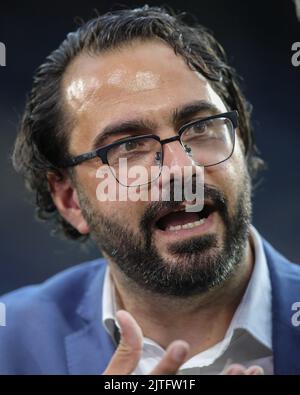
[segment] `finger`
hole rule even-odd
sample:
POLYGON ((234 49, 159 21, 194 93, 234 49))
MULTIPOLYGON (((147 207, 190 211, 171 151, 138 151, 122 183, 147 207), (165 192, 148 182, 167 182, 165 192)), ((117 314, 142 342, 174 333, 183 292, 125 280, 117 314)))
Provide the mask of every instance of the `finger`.
POLYGON ((260 366, 254 365, 246 369, 246 375, 264 375, 264 370, 260 366))
POLYGON ((167 349, 165 354, 162 359, 150 374, 153 375, 172 375, 176 373, 185 360, 188 354, 189 350, 189 345, 185 341, 179 340, 175 340, 177 341, 172 342, 167 349))
POLYGON ((243 366, 239 364, 233 364, 229 366, 220 374, 225 375, 246 375, 246 368, 243 366))
POLYGON ((103 374, 110 375, 124 375, 131 374, 136 367, 140 359, 142 348, 143 337, 141 329, 133 317, 129 313, 124 310, 119 310, 116 315, 120 328, 121 335, 120 342, 108 366, 103 374))

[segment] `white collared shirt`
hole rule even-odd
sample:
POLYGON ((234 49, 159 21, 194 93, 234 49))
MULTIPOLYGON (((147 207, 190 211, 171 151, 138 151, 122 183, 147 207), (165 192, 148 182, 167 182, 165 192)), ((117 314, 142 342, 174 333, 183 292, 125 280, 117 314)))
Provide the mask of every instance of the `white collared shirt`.
MULTIPOLYGON (((223 340, 206 350, 194 356, 185 362, 181 367, 177 374, 220 374, 224 368, 233 363, 239 363, 247 367, 255 364, 264 368, 265 374, 273 374, 272 339, 271 285, 267 263, 260 235, 252 225, 249 232, 253 242, 255 257, 255 262, 253 271, 244 296, 234 315, 223 340)), ((114 285, 107 265, 104 282, 102 302, 103 306, 102 324, 114 340, 116 325, 115 314, 117 310, 114 285)), ((142 355, 134 374, 148 374, 157 364, 165 353, 164 349, 151 339, 144 337, 142 355)))

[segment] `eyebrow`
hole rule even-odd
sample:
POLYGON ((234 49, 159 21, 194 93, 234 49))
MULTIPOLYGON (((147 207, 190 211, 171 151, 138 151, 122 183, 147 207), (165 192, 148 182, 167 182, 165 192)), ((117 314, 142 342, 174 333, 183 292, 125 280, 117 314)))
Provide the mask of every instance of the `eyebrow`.
MULTIPOLYGON (((103 129, 99 134, 97 134, 92 143, 92 150, 96 149, 104 145, 106 140, 110 137, 116 136, 128 133, 134 133, 137 135, 151 134, 157 130, 157 125, 152 121, 145 119, 131 119, 110 124, 103 129)), ((204 112, 209 112, 211 116, 220 113, 220 110, 213 104, 204 100, 199 100, 187 104, 172 111, 171 118, 171 122, 174 126, 187 120, 191 117, 204 112)))

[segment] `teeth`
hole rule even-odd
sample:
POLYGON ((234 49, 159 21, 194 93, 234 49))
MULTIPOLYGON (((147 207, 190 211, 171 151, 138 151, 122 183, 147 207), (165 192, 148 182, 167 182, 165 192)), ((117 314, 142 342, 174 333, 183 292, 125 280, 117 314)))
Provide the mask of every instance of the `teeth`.
POLYGON ((199 220, 189 223, 182 225, 170 226, 165 230, 171 231, 175 231, 183 229, 188 229, 193 228, 200 225, 204 224, 205 220, 205 218, 204 218, 200 220, 199 220))

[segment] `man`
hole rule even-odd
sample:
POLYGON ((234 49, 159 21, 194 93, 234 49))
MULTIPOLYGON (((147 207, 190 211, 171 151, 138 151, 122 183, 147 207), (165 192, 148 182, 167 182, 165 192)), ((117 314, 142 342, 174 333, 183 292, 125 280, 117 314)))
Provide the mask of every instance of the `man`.
POLYGON ((37 71, 23 117, 13 156, 15 168, 23 174, 27 184, 36 193, 39 217, 51 219, 69 238, 81 240, 93 239, 105 258, 83 264, 62 273, 40 285, 27 287, 4 296, 1 300, 6 306, 8 325, 0 330, 0 372, 13 374, 35 373, 48 374, 149 374, 300 374, 300 330, 296 316, 300 290, 300 268, 284 259, 261 237, 251 224, 251 179, 263 162, 257 157, 251 131, 249 107, 238 86, 234 72, 227 64, 222 48, 203 27, 191 27, 163 10, 146 6, 135 10, 123 10, 97 17, 69 35, 37 71), (190 210, 192 199, 175 199, 179 181, 190 179, 194 191, 202 183, 205 198, 198 210, 190 210), (160 199, 143 199, 145 193, 156 189, 160 199), (169 170, 175 169, 193 169, 189 177, 169 170), (137 178, 132 175, 137 168, 147 172, 137 178), (204 176, 204 184, 197 176, 199 168, 204 176), (140 199, 129 199, 133 192, 139 194, 140 199), (119 188, 113 200, 113 186, 119 188), (163 199, 169 187, 170 199, 163 199))

